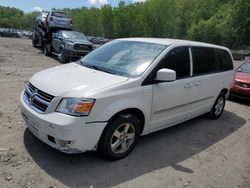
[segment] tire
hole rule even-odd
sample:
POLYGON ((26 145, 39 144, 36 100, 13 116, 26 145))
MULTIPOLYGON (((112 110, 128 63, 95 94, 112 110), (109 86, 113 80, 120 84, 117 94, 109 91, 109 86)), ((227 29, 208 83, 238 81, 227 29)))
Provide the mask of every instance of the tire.
POLYGON ((48 45, 45 44, 44 47, 44 52, 45 56, 49 56, 50 54, 49 50, 48 49, 48 45))
POLYGON ((69 62, 69 59, 66 57, 65 56, 62 49, 60 49, 58 56, 58 58, 61 64, 62 62, 63 64, 69 62))
POLYGON ((37 48, 37 42, 38 44, 37 38, 33 32, 32 37, 32 46, 35 48, 37 48))
POLYGON ((37 45, 35 41, 33 39, 32 42, 32 46, 35 48, 37 48, 37 45))
POLYGON ((224 110, 225 104, 225 96, 224 94, 220 94, 217 98, 212 108, 211 107, 211 111, 208 114, 208 118, 211 119, 218 119, 220 117, 224 110))
POLYGON ((98 149, 101 155, 110 160, 118 160, 123 158, 127 156, 134 148, 138 140, 139 136, 140 127, 138 119, 133 115, 131 114, 126 115, 128 116, 119 116, 108 124, 103 133, 99 142, 98 149))

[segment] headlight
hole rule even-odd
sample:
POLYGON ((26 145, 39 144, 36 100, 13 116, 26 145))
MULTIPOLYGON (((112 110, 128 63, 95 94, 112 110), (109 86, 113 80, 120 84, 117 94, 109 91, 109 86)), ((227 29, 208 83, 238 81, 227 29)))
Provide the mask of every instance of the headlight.
POLYGON ((73 45, 74 47, 73 43, 66 43, 65 45, 65 49, 69 49, 69 50, 73 49, 73 45))
POLYGON ((89 115, 90 112, 94 104, 95 100, 93 99, 89 99, 71 98, 63 98, 63 99, 60 103, 56 110, 58 112, 74 116, 85 116, 89 115))

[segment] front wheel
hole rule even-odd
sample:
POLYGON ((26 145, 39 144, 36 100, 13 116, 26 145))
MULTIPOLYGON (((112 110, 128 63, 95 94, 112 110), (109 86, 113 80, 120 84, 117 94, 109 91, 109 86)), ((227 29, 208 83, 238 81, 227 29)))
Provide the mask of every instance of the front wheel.
POLYGON ((49 56, 50 55, 49 46, 45 44, 44 47, 44 52, 45 56, 49 56))
POLYGON ((61 64, 62 63, 67 63, 69 60, 64 54, 62 49, 59 51, 58 58, 61 64))
POLYGON ((220 117, 224 110, 225 102, 225 96, 224 94, 220 94, 216 100, 210 112, 208 113, 208 117, 211 119, 216 119, 220 117))
POLYGON ((119 116, 114 120, 107 125, 108 127, 105 129, 103 134, 100 140, 98 148, 99 152, 107 158, 111 160, 117 160, 122 158, 126 156, 132 151, 136 144, 139 136, 140 125, 138 120, 134 115, 130 114, 129 114, 125 116, 119 116))

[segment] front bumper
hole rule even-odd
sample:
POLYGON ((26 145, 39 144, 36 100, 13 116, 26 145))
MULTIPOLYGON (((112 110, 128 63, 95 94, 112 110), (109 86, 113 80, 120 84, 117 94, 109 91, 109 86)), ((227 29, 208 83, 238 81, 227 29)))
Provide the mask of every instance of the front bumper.
POLYGON ((22 116, 25 121, 27 126, 32 133, 38 138, 45 143, 56 149, 57 149, 65 153, 79 153, 87 151, 96 150, 98 142, 103 131, 107 123, 106 122, 98 123, 86 123, 86 117, 75 117, 55 112, 47 114, 41 114, 33 110, 23 101, 23 92, 21 95, 21 112, 22 116))
POLYGON ((245 99, 250 100, 250 88, 244 88, 239 86, 235 84, 233 88, 231 90, 230 95, 233 96, 234 96, 245 99))
POLYGON ((84 56, 90 52, 90 51, 85 50, 87 51, 72 50, 64 49, 63 53, 64 55, 64 56, 72 58, 76 57, 74 58, 80 58, 84 56))

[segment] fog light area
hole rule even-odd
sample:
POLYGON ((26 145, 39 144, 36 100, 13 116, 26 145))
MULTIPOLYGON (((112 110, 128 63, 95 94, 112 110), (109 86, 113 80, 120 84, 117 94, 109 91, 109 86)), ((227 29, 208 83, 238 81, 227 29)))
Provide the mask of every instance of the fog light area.
POLYGON ((60 147, 66 147, 71 145, 72 141, 61 140, 56 138, 49 135, 48 136, 48 140, 53 143, 60 147))

